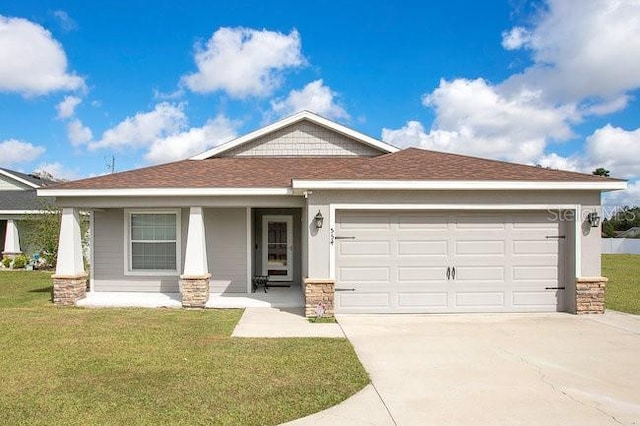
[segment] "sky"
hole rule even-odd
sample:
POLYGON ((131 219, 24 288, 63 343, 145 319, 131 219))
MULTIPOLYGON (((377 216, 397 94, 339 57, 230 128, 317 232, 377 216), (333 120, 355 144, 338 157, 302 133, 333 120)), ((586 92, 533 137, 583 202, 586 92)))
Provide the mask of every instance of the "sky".
POLYGON ((305 108, 401 148, 412 146, 589 173, 599 166, 610 170, 612 176, 629 180, 629 189, 605 195, 607 205, 640 205, 640 0, 495 0, 304 2, 264 1, 59 1, 3 0, 0 4, 0 166, 24 172, 43 170, 63 179, 74 179, 108 173, 113 159, 117 171, 173 161, 189 157, 305 108))

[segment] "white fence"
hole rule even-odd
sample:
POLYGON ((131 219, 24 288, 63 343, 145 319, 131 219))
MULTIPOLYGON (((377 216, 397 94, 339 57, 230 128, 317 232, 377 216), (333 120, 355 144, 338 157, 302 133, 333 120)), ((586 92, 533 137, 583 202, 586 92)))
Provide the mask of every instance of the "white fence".
POLYGON ((602 254, 640 254, 640 239, 624 238, 603 238, 601 242, 602 254))

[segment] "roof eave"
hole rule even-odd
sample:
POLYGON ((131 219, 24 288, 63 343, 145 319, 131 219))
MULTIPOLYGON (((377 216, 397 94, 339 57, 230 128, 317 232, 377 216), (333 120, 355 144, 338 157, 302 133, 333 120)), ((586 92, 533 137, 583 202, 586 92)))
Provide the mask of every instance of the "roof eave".
POLYGON ((607 191, 622 190, 627 188, 627 181, 501 181, 427 180, 412 181, 404 180, 300 180, 294 179, 291 184, 294 190, 346 189, 391 190, 592 190, 607 191))

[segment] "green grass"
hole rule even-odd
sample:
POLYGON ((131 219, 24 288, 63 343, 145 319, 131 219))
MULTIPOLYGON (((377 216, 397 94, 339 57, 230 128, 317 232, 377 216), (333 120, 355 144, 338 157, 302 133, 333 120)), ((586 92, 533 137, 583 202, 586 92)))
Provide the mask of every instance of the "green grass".
POLYGON ((277 424, 316 412, 342 401, 366 385, 369 379, 348 341, 344 339, 249 339, 231 338, 230 334, 242 314, 242 310, 100 309, 63 308, 53 306, 50 301, 50 273, 32 272, 1 272, 0 277, 0 414, 3 424, 233 424, 260 425, 277 424))
POLYGON ((311 323, 337 323, 337 321, 335 317, 311 317, 307 320, 311 323))
POLYGON ((602 257, 602 275, 609 278, 606 289, 605 298, 605 305, 607 309, 636 314, 640 314, 640 255, 622 254, 604 254, 602 257))

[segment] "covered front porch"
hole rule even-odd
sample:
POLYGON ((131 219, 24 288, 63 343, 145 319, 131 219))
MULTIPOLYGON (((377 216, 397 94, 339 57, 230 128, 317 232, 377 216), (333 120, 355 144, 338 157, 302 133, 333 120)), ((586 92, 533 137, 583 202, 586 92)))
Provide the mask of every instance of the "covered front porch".
MULTIPOLYGON (((270 288, 268 292, 259 291, 252 293, 210 293, 204 308, 218 309, 223 308, 252 308, 256 307, 287 308, 302 308, 304 304, 303 295, 299 288, 284 288, 270 288)), ((158 308, 182 308, 182 295, 178 293, 119 292, 88 292, 84 298, 77 301, 76 306, 97 308, 104 307, 135 307, 158 308)))
MULTIPOLYGON (((274 206, 246 207, 225 206, 156 208, 93 208, 91 220, 91 263, 90 275, 85 272, 79 241, 78 208, 62 208, 61 239, 57 268, 54 277, 54 300, 55 304, 91 307, 180 307, 225 308, 267 307, 280 308, 301 308, 305 306, 304 285, 306 248, 304 227, 305 207, 299 205, 282 207, 274 206), (140 232, 155 236, 157 231, 150 232, 148 227, 153 215, 161 216, 162 246, 165 253, 173 248, 176 272, 157 270, 137 270, 135 257, 139 239, 148 242, 149 236, 137 237, 140 232), (254 286, 256 276, 268 276, 267 288, 254 286), (135 228, 140 223, 147 228, 142 231, 135 228)), ((154 243, 148 243, 144 249, 155 248, 154 243)))

